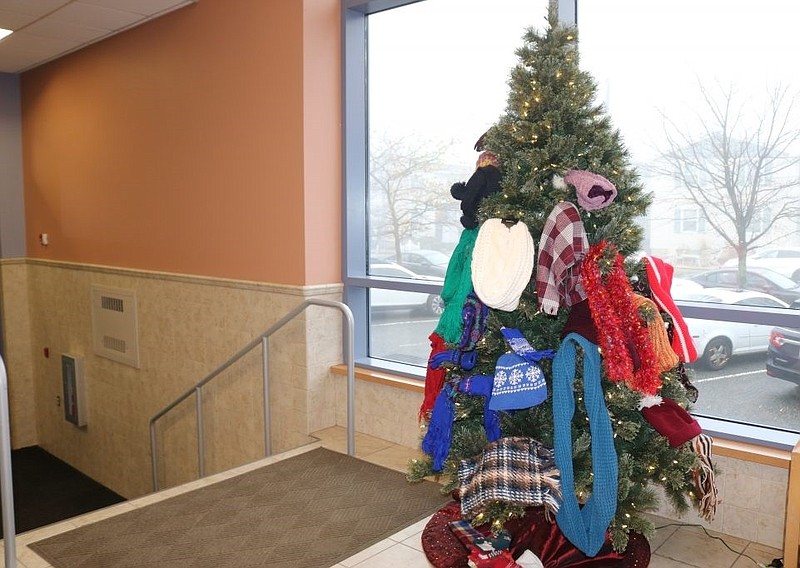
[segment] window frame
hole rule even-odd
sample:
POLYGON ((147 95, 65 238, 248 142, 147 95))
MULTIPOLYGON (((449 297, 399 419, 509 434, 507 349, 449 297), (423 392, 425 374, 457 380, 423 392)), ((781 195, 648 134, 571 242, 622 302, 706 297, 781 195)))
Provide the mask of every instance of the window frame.
MULTIPOLYGON (((370 14, 426 0, 342 0, 342 185, 343 189, 342 218, 342 258, 343 300, 352 310, 355 321, 354 353, 357 365, 423 380, 425 371, 413 366, 370 358, 368 353, 369 331, 369 311, 368 292, 371 287, 429 293, 441 293, 441 284, 368 275, 367 193, 367 19, 370 14)), ((800 327, 800 314, 788 313, 779 309, 743 306, 713 305, 687 301, 676 301, 684 317, 788 327, 800 327)), ((790 449, 800 438, 798 433, 713 418, 698 417, 705 431, 711 435, 783 449, 790 449)), ((561 21, 577 25, 578 0, 550 0, 557 2, 561 21)))

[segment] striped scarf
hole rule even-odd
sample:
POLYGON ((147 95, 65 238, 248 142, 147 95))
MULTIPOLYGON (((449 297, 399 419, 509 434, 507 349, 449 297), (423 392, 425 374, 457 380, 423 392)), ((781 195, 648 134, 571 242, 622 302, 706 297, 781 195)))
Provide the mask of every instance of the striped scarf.
POLYGON ((711 460, 712 456, 712 439, 708 436, 701 433, 689 442, 698 458, 699 466, 692 471, 698 500, 698 508, 703 518, 709 522, 713 520, 719 500, 715 479, 713 464, 711 460))

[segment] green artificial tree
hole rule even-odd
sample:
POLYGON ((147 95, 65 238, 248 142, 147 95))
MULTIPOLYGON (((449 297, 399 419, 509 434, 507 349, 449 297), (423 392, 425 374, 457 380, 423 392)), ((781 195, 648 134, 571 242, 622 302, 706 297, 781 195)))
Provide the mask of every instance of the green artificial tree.
MULTIPOLYGON (((481 139, 484 147, 500 157, 502 165, 501 191, 488 196, 479 204, 478 223, 493 217, 525 222, 534 242, 538 244, 548 214, 560 200, 575 200, 574 190, 552 180, 570 169, 588 170, 613 181, 619 193, 613 207, 580 213, 590 245, 607 240, 624 258, 640 249, 642 231, 635 221, 645 214, 650 203, 619 134, 600 104, 595 103, 596 85, 592 77, 579 68, 576 28, 560 24, 551 10, 546 31, 526 30, 523 46, 517 50, 519 62, 512 71, 506 111, 481 139)), ((665 494, 678 511, 685 511, 696 499, 692 472, 697 466, 697 455, 687 446, 673 447, 645 420, 638 406, 642 395, 620 382, 611 382, 603 371, 602 384, 618 457, 618 489, 616 513, 609 528, 614 549, 622 552, 627 545, 629 530, 651 536, 654 525, 642 514, 659 506, 655 485, 664 487, 665 494)), ((536 350, 557 349, 569 309, 561 309, 556 316, 541 313, 534 278, 523 292, 518 307, 511 312, 490 309, 485 333, 476 345, 477 364, 469 373, 493 375, 498 358, 509 349, 500 331, 502 326, 519 329, 536 350)), ((487 442, 484 426, 484 397, 456 393, 449 455, 441 471, 434 472, 431 459, 416 460, 410 465, 409 478, 415 481, 431 475, 445 479, 445 492, 458 488, 457 468, 460 461, 480 454, 487 442)), ((502 435, 531 437, 553 448, 553 410, 550 396, 544 403, 525 410, 500 413, 502 435)), ((580 501, 592 491, 592 462, 589 420, 578 396, 572 428, 575 489, 580 501)), ((682 364, 662 374, 659 394, 688 407, 687 391, 681 379, 682 364)), ((491 523, 496 530, 508 519, 525 513, 522 507, 499 501, 472 524, 491 523)), ((626 261, 625 269, 633 283, 645 275, 641 262, 626 261)), ((445 383, 457 382, 467 372, 455 365, 447 367, 445 383)), ((539 363, 548 381, 548 392, 552 392, 552 360, 544 359, 539 363)), ((574 391, 580 392, 580 366, 574 391)), ((605 266, 610 266, 612 258, 605 258, 605 266)))

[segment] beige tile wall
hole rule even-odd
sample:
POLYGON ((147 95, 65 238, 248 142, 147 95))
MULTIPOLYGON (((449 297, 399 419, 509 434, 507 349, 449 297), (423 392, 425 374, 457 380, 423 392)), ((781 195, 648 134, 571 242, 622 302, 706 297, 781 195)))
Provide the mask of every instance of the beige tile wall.
MULTIPOLYGON (((149 421, 153 416, 306 299, 340 300, 342 286, 291 287, 31 260, 3 266, 4 331, 16 338, 9 357, 10 382, 19 394, 13 401, 15 447, 37 444, 122 495, 132 498, 152 491, 149 421), (91 334, 90 288, 94 284, 136 291, 141 368, 134 368, 93 354, 91 334), (60 353, 69 353, 84 358, 87 393, 88 425, 79 429, 63 419, 60 353), (36 436, 20 434, 33 423, 36 427, 36 436), (48 359, 43 356, 45 346, 51 351, 48 359)), ((334 424, 334 386, 327 369, 342 360, 341 317, 334 308, 311 306, 281 329, 269 341, 272 448, 275 453, 310 441, 308 433, 334 424)), ((218 377, 202 391, 206 475, 264 456, 261 345, 218 377)), ((159 480, 162 488, 198 477, 195 399, 194 395, 157 424, 159 480)))
POLYGON ((718 456, 713 459, 718 472, 716 477, 720 500, 713 522, 706 522, 693 509, 683 514, 676 512, 662 497, 662 504, 656 514, 683 522, 702 525, 712 530, 776 548, 783 548, 784 527, 788 481, 788 469, 722 456, 718 456))
POLYGON ((28 267, 24 260, 0 260, 0 312, 5 350, 4 355, 8 376, 8 391, 12 447, 16 448, 35 445, 37 440, 36 425, 36 409, 33 384, 33 372, 31 363, 34 353, 31 338, 31 323, 30 304, 28 294, 28 267))
MULTIPOLYGON (((423 399, 423 392, 417 392, 389 385, 360 380, 355 380, 355 427, 356 431, 412 448, 418 447, 424 434, 417 419, 419 409, 423 399)), ((346 427, 347 423, 346 399, 347 389, 346 377, 336 375, 336 425, 346 427)))

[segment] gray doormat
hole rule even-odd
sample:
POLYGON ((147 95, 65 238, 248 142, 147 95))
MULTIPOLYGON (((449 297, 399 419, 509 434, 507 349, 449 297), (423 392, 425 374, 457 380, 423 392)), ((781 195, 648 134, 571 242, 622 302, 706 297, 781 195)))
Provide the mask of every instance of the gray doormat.
POLYGON ((433 513, 450 500, 450 496, 442 494, 440 485, 430 481, 410 484, 402 473, 325 449, 319 448, 232 478, 30 544, 30 548, 56 568, 215 568, 236 567, 327 568, 433 513))

